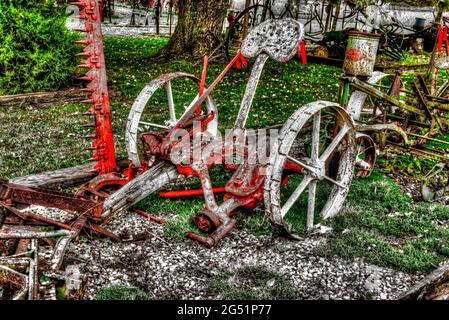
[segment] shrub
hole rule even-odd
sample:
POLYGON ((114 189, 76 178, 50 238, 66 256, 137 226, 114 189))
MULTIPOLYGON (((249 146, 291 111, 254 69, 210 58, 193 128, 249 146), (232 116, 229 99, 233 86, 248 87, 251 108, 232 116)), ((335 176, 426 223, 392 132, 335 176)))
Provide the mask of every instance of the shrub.
POLYGON ((48 1, 0 0, 0 94, 13 94, 25 92, 32 92, 58 89, 69 82, 73 78, 76 62, 75 54, 78 50, 74 42, 78 36, 65 28, 66 17, 63 7, 48 1))

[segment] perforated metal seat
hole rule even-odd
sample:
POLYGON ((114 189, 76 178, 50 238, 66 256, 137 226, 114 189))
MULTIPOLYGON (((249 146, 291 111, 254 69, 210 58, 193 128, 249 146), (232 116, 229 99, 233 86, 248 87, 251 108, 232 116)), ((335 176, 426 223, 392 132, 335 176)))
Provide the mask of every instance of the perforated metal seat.
POLYGON ((290 60, 297 52, 299 46, 304 37, 304 28, 302 24, 290 18, 289 19, 273 20, 269 20, 262 23, 252 29, 242 43, 241 51, 244 57, 249 58, 255 57, 263 53, 267 54, 276 61, 283 62, 290 60))

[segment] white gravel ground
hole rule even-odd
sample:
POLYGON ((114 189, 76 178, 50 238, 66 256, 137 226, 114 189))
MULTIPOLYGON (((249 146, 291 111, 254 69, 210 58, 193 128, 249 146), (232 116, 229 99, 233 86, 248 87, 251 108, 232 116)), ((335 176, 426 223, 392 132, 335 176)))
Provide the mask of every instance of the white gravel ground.
POLYGON ((145 218, 132 213, 122 213, 106 226, 119 234, 125 230, 131 233, 150 232, 149 240, 132 243, 112 243, 106 240, 96 239, 74 243, 66 256, 66 261, 71 264, 79 263, 88 277, 86 298, 91 300, 100 289, 114 285, 125 285, 138 287, 158 299, 220 299, 219 294, 209 287, 210 279, 214 276, 223 274, 223 272, 244 266, 264 266, 290 280, 299 294, 298 299, 358 299, 370 296, 374 299, 393 299, 409 288, 424 276, 412 275, 386 268, 382 268, 366 263, 361 258, 354 261, 347 261, 340 258, 322 258, 313 254, 312 250, 327 240, 325 235, 317 236, 299 241, 265 236, 258 237, 243 230, 235 230, 215 248, 207 249, 189 240, 177 242, 163 238, 163 227, 145 218))

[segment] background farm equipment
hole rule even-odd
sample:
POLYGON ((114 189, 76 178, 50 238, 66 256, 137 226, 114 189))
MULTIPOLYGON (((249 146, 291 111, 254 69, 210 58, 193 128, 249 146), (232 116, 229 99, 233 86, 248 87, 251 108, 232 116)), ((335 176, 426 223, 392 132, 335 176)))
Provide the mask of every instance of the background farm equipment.
POLYGON ((333 52, 339 48, 344 52, 340 53, 344 55, 345 43, 334 38, 340 38, 341 31, 337 31, 337 25, 341 23, 341 29, 346 29, 345 25, 358 17, 358 8, 350 3, 343 4, 339 1, 332 1, 328 2, 322 1, 307 2, 297 1, 287 1, 281 5, 272 0, 265 1, 246 1, 244 10, 237 12, 231 12, 228 17, 229 28, 226 34, 224 44, 227 58, 229 62, 240 47, 243 40, 247 35, 251 29, 268 19, 276 19, 291 18, 297 20, 301 19, 305 20, 304 24, 305 30, 305 40, 311 43, 319 44, 322 49, 329 45, 327 49, 333 52), (336 47, 330 48, 335 45, 336 47))
MULTIPOLYGON (((88 70, 83 79, 89 83, 84 91, 90 94, 85 102, 92 105, 86 114, 93 120, 87 125, 95 130, 86 138, 93 141, 91 148, 93 165, 74 168, 19 179, 15 181, 2 181, 0 185, 0 239, 5 250, 1 258, 12 266, 2 270, 5 279, 15 279, 7 284, 12 290, 10 296, 18 299, 27 296, 32 299, 45 297, 35 293, 48 284, 41 280, 42 274, 51 279, 53 289, 58 281, 69 281, 59 274, 66 246, 82 233, 95 233, 117 241, 122 239, 101 226, 119 211, 124 210, 168 184, 188 176, 199 177, 203 190, 173 193, 180 196, 196 194, 204 195, 206 206, 193 219, 202 234, 188 233, 188 237, 212 248, 237 224, 233 212, 240 208, 252 209, 264 202, 267 215, 274 224, 291 237, 297 237, 297 230, 292 229, 290 221, 305 214, 308 232, 321 228, 316 219, 327 219, 339 213, 347 194, 354 175, 367 176, 372 172, 376 156, 374 140, 364 132, 387 130, 398 132, 407 142, 410 135, 394 123, 387 122, 366 124, 354 122, 363 111, 363 102, 368 94, 382 98, 400 108, 402 103, 371 90, 376 81, 364 81, 368 77, 380 77, 372 72, 377 47, 373 46, 364 52, 361 44, 358 52, 353 50, 350 56, 354 61, 369 60, 369 64, 356 67, 350 77, 343 78, 342 90, 348 95, 352 87, 358 90, 351 97, 342 95, 346 110, 336 103, 320 101, 301 106, 284 124, 278 137, 258 135, 245 126, 265 62, 270 58, 278 62, 286 62, 296 55, 304 36, 304 26, 291 19, 267 20, 251 30, 228 65, 210 86, 206 86, 207 57, 201 78, 181 72, 162 75, 147 85, 137 97, 129 115, 125 136, 129 162, 121 163, 116 162, 98 3, 94 0, 83 0, 76 3, 81 9, 80 17, 86 21, 85 28, 79 31, 86 33, 86 38, 78 42, 87 46, 80 55, 83 59, 80 67, 88 70), (234 127, 224 138, 225 143, 217 137, 218 111, 211 94, 232 67, 246 64, 247 59, 255 59, 251 74, 234 127), (234 174, 224 187, 214 188, 209 172, 210 167, 224 163, 234 174), (59 237, 52 255, 50 267, 39 264, 39 239, 47 239, 59 237), (177 102, 172 86, 177 80, 187 84, 183 90, 192 89, 192 100, 186 108, 177 102), (158 95, 166 96, 167 104, 156 112, 146 108, 151 98, 158 95), (72 186, 85 182, 74 195, 48 189, 55 185, 72 186), (24 269, 20 269, 23 253, 31 256, 24 269), (261 148, 259 143, 272 138, 274 142, 261 148), (365 93, 362 103, 352 98, 365 93), (217 193, 224 193, 223 201, 219 205, 217 193), (57 211, 57 217, 49 216, 48 211, 57 211), (47 228, 52 230, 46 231, 29 228, 47 228)), ((420 107, 402 107, 423 117, 432 128, 440 129, 440 123, 424 103, 420 107)), ((422 92, 417 90, 415 99, 420 103, 422 92)), ((400 88, 400 79, 394 77, 393 84, 400 88)), ((409 122, 422 120, 414 117, 409 122)))
MULTIPOLYGON (((381 126, 394 125, 388 134, 386 131, 375 137, 381 145, 387 144, 394 149, 439 161, 447 162, 449 158, 448 149, 449 143, 441 138, 441 134, 448 132, 448 104, 449 100, 441 96, 442 91, 437 95, 431 93, 439 90, 432 90, 428 74, 418 74, 415 81, 411 81, 408 88, 401 79, 401 73, 398 69, 393 76, 377 71, 372 73, 374 58, 371 54, 376 52, 377 43, 379 35, 362 34, 352 33, 351 36, 353 44, 348 46, 344 67, 345 74, 342 78, 340 94, 340 103, 348 106, 348 110, 356 121, 365 125, 365 129, 374 128, 381 126), (374 45, 369 54, 363 53, 364 49, 374 45), (362 42, 361 48, 355 39, 362 42)), ((428 180, 422 190, 424 199, 435 198, 435 194, 427 188, 428 180)), ((437 194, 444 192, 444 187, 441 187, 437 194)), ((439 52, 437 60, 442 56, 439 52)), ((435 65, 436 70, 440 67, 435 65)))

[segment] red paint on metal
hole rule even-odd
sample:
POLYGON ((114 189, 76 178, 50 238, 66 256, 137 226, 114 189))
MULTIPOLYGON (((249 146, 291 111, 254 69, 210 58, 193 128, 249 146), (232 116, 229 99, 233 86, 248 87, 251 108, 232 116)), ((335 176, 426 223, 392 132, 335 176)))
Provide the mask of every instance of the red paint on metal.
POLYGON ((151 220, 160 224, 165 224, 166 222, 166 220, 158 217, 154 215, 150 215, 146 212, 138 209, 133 209, 133 211, 151 220))
MULTIPOLYGON (((208 56, 205 56, 204 58, 203 67, 200 85, 199 90, 199 96, 202 96, 204 91, 206 80, 207 74, 208 60, 208 56)), ((198 105, 196 111, 196 115, 197 117, 200 116, 201 110, 202 105, 198 105)))
POLYGON ((290 160, 287 160, 284 166, 284 170, 287 172, 290 172, 301 173, 303 169, 301 166, 295 163, 290 160))
POLYGON ((438 51, 440 54, 443 50, 443 41, 445 44, 446 49, 446 53, 449 57, 449 50, 448 31, 448 27, 446 26, 441 26, 438 33, 438 51))
POLYGON ((235 58, 231 61, 232 64, 233 60, 235 64, 237 69, 239 70, 243 67, 242 66, 246 68, 247 66, 248 68, 248 63, 247 61, 241 52, 239 51, 235 58))
POLYGON ((87 32, 86 39, 79 42, 86 45, 85 49, 77 56, 83 56, 87 58, 81 62, 80 68, 87 68, 88 70, 86 74, 82 79, 90 82, 83 91, 90 93, 90 97, 87 101, 93 105, 86 114, 95 116, 94 126, 95 128, 95 133, 87 136, 86 139, 94 139, 91 149, 95 151, 91 160, 97 162, 92 171, 102 174, 109 173, 116 169, 116 162, 111 114, 107 82, 107 78, 101 27, 101 10, 96 0, 81 0, 72 4, 79 6, 81 10, 80 14, 80 18, 85 20, 85 29, 79 31, 87 32))
MULTIPOLYGON (((204 190, 202 189, 193 189, 191 190, 182 190, 174 191, 160 192, 160 196, 165 198, 169 198, 171 199, 175 198, 188 197, 204 195, 204 190)), ((225 191, 225 187, 218 187, 212 189, 214 193, 224 193, 225 191)))
POLYGON ((357 49, 356 48, 352 48, 350 49, 349 49, 347 54, 347 58, 352 61, 355 62, 362 60, 363 56, 361 52, 357 49))
POLYGON ((302 59, 301 60, 302 64, 307 64, 307 55, 305 41, 301 41, 301 42, 298 49, 298 57, 302 59))

